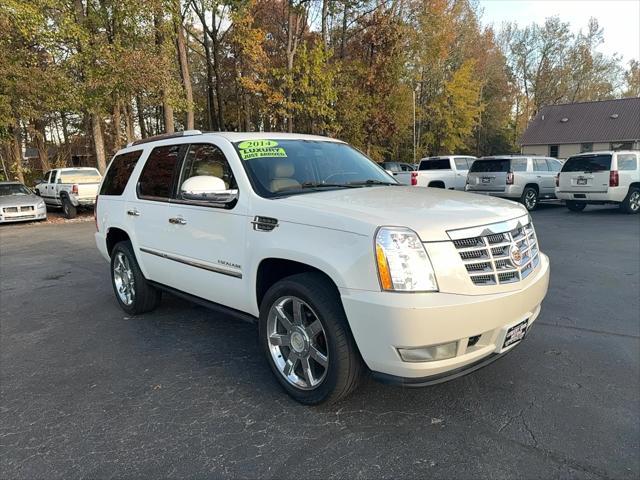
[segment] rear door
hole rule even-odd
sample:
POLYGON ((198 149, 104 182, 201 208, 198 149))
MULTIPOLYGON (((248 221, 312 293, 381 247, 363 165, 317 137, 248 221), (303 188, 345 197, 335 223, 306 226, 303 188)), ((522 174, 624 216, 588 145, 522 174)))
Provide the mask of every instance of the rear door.
POLYGON ((174 193, 178 167, 189 145, 183 144, 154 147, 139 174, 135 195, 126 202, 126 211, 125 222, 127 231, 134 233, 138 257, 142 262, 147 278, 166 285, 173 285, 175 278, 174 264, 165 257, 171 252, 175 243, 174 232, 169 221, 169 202, 174 193))
POLYGON ((560 174, 558 191, 572 193, 606 193, 608 189, 611 164, 612 158, 612 154, 588 154, 569 157, 563 166, 560 174))
POLYGON ((533 165, 536 181, 539 187, 539 195, 543 197, 549 197, 554 195, 555 185, 555 178, 553 172, 550 171, 548 164, 545 158, 533 158, 533 165))
POLYGON ((506 178, 510 168, 510 158, 492 158, 490 159, 478 159, 474 161, 469 171, 468 180, 469 190, 483 192, 504 192, 506 187, 506 178))

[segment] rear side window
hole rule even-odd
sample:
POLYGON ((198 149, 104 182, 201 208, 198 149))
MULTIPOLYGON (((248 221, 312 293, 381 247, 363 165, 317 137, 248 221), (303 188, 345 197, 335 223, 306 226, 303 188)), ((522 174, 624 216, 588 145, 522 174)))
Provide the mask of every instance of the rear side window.
POLYGON ((545 159, 534 159, 534 171, 548 171, 548 167, 545 159))
MULTIPOLYGON (((491 159, 489 160, 475 160, 470 169, 470 172, 508 172, 510 167, 510 159, 491 159)), ((525 170, 526 168, 526 159, 525 161, 525 170)))
POLYGON ((452 167, 450 165, 450 161, 447 157, 447 159, 430 159, 422 160, 419 166, 419 170, 448 170, 452 167))
POLYGON ((173 145, 154 148, 150 154, 141 173, 138 183, 138 197, 147 199, 165 201, 172 197, 176 167, 182 159, 187 148, 187 145, 173 145))
POLYGON ((112 195, 117 196, 122 195, 133 170, 143 151, 139 150, 118 155, 114 157, 106 174, 100 191, 100 195, 112 195))
POLYGON ((511 160, 511 171, 514 172, 526 172, 527 170, 527 159, 523 158, 516 158, 511 160))
POLYGON ((570 157, 563 166, 562 172, 594 172, 610 170, 612 157, 610 154, 602 154, 600 155, 589 155, 570 157))
POLYGON ((463 158, 456 158, 455 161, 456 169, 459 170, 468 170, 469 168, 469 162, 467 159, 463 158))
POLYGON ((554 159, 547 159, 547 163, 549 167, 549 170, 553 172, 558 172, 560 171, 562 167, 562 163, 554 159))
POLYGON ((634 154, 619 154, 617 157, 618 166, 618 170, 626 171, 631 170, 637 170, 637 156, 634 154))

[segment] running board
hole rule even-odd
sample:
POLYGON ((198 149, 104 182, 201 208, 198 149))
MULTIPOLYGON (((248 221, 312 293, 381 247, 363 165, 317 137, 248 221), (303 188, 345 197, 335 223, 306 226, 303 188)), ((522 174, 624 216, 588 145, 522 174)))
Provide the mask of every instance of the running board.
POLYGON ((186 300, 192 303, 202 306, 218 313, 231 316, 243 321, 253 324, 257 324, 258 320, 255 316, 202 298, 153 281, 147 280, 147 281, 156 288, 163 291, 186 300))

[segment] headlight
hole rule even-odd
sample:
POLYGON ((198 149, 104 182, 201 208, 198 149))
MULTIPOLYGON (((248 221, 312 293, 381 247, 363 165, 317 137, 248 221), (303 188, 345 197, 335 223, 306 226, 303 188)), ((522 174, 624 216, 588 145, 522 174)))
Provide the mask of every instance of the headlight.
POLYGON ((36 209, 40 209, 45 208, 45 202, 43 201, 41 201, 36 205, 36 209))
POLYGON ((381 288, 388 291, 420 292, 437 291, 438 287, 433 268, 422 243, 416 233, 408 228, 392 227, 383 227, 378 230, 375 240, 376 260, 381 288))

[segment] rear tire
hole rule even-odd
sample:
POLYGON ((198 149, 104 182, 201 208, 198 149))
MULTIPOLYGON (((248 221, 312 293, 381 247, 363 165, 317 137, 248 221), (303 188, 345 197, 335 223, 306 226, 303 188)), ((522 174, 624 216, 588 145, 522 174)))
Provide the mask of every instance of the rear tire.
POLYGON ((571 201, 567 200, 566 205, 569 210, 573 212, 580 212, 584 210, 586 206, 586 203, 582 202, 571 201))
POLYGON ((364 365, 352 335, 337 291, 323 275, 318 273, 303 273, 288 277, 278 282, 267 291, 261 304, 259 323, 259 340, 270 367, 279 383, 288 394, 300 403, 311 405, 336 402, 345 397, 356 388, 364 373, 364 365))
POLYGON ((626 213, 631 214, 636 214, 640 212, 640 188, 636 187, 631 187, 627 195, 619 207, 626 213))
POLYGON ((154 310, 159 304, 161 300, 161 292, 150 284, 144 276, 139 266, 130 241, 123 241, 116 244, 111 254, 111 274, 112 284, 116 298, 121 308, 127 313, 132 315, 136 315, 148 312, 154 310))
POLYGON ((70 219, 74 219, 77 215, 77 209, 71 202, 69 198, 65 196, 65 197, 62 198, 62 207, 65 218, 70 219))
POLYGON ((528 211, 532 211, 536 209, 538 205, 539 200, 538 196, 538 192, 535 188, 531 187, 526 187, 523 192, 520 201, 525 207, 528 211))

